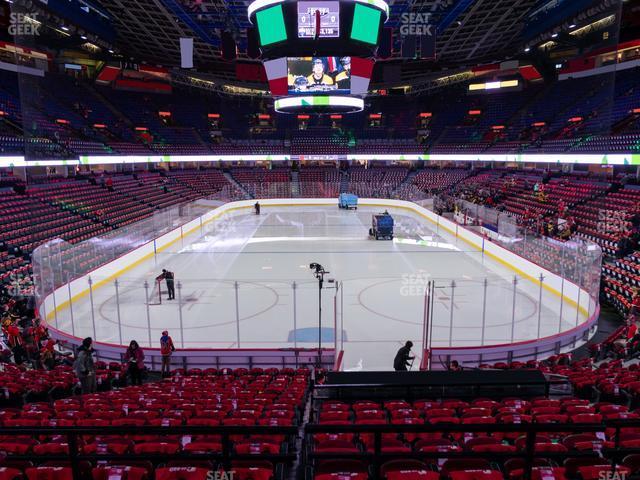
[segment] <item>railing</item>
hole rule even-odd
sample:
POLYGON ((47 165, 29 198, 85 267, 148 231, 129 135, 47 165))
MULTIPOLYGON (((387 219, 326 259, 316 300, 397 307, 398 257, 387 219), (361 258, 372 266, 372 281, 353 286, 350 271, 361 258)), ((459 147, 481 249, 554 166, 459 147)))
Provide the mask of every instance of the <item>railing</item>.
MULTIPOLYGON (((317 348, 245 349, 204 349, 178 349, 171 354, 170 361, 170 369, 180 368, 187 370, 194 368, 206 369, 211 368, 267 368, 271 367, 282 368, 320 367, 330 371, 334 367, 336 356, 333 348, 323 348, 320 356, 317 348)), ((125 363, 124 359, 126 347, 121 345, 101 344, 95 354, 95 358, 100 361, 125 363)), ((152 371, 159 371, 162 363, 162 356, 158 348, 144 348, 145 360, 145 366, 152 371)), ((63 341, 61 345, 75 352, 78 347, 75 343, 63 341)))

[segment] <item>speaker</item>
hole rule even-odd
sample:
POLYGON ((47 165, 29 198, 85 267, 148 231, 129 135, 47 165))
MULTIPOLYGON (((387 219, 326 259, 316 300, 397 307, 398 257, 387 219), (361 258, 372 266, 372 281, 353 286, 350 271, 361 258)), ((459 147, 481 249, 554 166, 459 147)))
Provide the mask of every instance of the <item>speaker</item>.
POLYGON ((379 45, 377 52, 377 57, 383 59, 390 58, 392 53, 393 37, 393 29, 388 27, 384 27, 381 33, 379 45))
POLYGON ((248 28, 247 31, 247 56, 252 59, 259 58, 261 54, 259 46, 259 41, 257 32, 257 28, 248 28))
POLYGON ((236 43, 231 32, 227 31, 223 31, 221 35, 221 42, 222 58, 225 60, 235 60, 237 57, 237 48, 236 43))
POLYGON ((180 38, 181 64, 181 68, 189 69, 194 67, 193 59, 194 39, 192 38, 180 38))

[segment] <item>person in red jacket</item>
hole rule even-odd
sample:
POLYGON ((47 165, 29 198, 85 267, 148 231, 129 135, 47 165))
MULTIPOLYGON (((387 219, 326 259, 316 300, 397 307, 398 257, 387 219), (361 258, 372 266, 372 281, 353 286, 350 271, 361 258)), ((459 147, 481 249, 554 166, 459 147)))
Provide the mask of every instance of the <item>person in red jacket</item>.
POLYGON ((144 369, 144 353, 135 340, 132 340, 125 354, 125 362, 127 362, 127 372, 131 379, 131 385, 142 385, 142 373, 144 369))
POLYGON ((16 324, 12 324, 6 328, 7 336, 7 342, 9 347, 13 353, 14 357, 14 362, 19 365, 25 362, 26 352, 24 346, 24 341, 21 333, 19 328, 16 324))
POLYGON ((172 338, 168 335, 168 331, 163 331, 162 336, 160 340, 160 351, 162 359, 162 364, 161 369, 162 377, 168 377, 170 373, 170 362, 172 353, 175 351, 175 347, 173 343, 172 338))

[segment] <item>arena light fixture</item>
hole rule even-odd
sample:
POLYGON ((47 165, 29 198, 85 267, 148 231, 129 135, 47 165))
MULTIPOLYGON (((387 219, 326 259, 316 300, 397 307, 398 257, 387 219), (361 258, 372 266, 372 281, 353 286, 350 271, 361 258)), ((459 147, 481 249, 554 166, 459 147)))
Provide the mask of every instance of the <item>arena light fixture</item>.
MULTIPOLYGON (((426 153, 410 153, 380 154, 352 154, 331 156, 331 160, 406 161, 491 162, 567 164, 633 165, 640 166, 640 154, 628 153, 624 154, 614 153, 584 154, 580 153, 534 154, 508 154, 494 153, 472 154, 452 154, 426 153)), ((288 161, 299 158, 297 156, 260 154, 261 155, 152 155, 148 156, 116 155, 81 156, 77 159, 59 160, 27 160, 22 156, 0 156, 0 167, 40 167, 44 165, 88 165, 174 163, 205 162, 227 162, 288 161)))

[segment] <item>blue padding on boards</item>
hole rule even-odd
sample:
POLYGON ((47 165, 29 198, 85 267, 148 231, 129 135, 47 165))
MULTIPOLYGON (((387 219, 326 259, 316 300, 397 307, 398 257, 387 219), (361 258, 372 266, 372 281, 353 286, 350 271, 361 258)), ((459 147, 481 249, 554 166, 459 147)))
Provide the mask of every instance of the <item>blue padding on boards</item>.
MULTIPOLYGON (((318 327, 312 327, 310 328, 302 328, 290 331, 288 337, 288 342, 309 342, 318 343, 318 327)), ((322 342, 334 342, 335 332, 333 328, 323 327, 321 333, 322 342)), ((343 331, 343 337, 346 341, 346 336, 343 331)))

